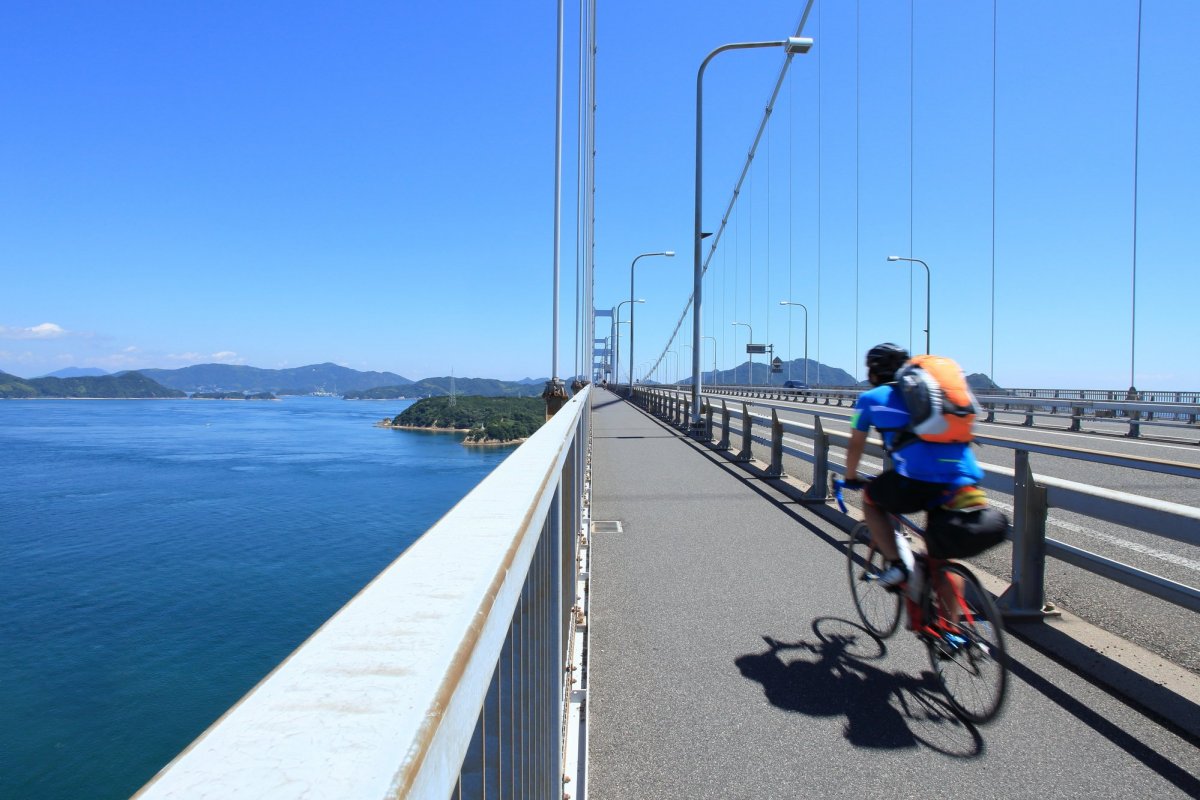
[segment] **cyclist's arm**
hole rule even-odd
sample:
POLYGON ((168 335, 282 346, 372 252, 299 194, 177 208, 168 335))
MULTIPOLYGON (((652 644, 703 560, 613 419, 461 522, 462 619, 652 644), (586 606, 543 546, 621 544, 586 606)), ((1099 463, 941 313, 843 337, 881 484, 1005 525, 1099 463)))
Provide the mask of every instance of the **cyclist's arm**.
POLYGON ((858 465, 862 455, 867 437, 867 432, 859 430, 856 428, 851 431, 850 441, 847 450, 845 480, 850 481, 854 481, 858 479, 857 472, 858 465))

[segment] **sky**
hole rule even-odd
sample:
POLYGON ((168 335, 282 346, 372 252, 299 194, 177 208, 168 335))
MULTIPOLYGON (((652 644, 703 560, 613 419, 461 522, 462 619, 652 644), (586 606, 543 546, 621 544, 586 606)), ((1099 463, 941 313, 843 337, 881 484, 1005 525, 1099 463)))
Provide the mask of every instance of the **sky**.
MULTIPOLYGON (((0 5, 0 323, 0 369, 27 378, 70 366, 117 370, 219 362, 278 368, 325 362, 421 377, 568 377, 580 369, 576 318, 578 3, 566 7, 558 364, 553 363, 555 3, 49 2, 0 5)), ((803 32, 817 44, 794 58, 747 180, 711 260, 702 308, 705 368, 741 365, 749 330, 784 359, 810 357, 860 375, 862 352, 881 340, 925 350, 925 270, 917 263, 885 261, 888 254, 921 259, 929 265, 930 348, 1013 387, 1200 389, 1193 234, 1199 214, 1200 2, 1143 0, 1139 87, 1137 0, 1040 2, 1009 0, 817 0, 803 32)), ((598 309, 629 299, 630 261, 640 253, 674 249, 676 258, 643 258, 636 267, 636 364, 647 370, 666 348, 691 293, 696 69, 711 49, 730 42, 779 39, 796 32, 803 2, 607 2, 599 3, 597 27, 594 295, 598 309)), ((718 227, 785 58, 778 49, 722 53, 705 72, 704 229, 718 227)), ((690 361, 691 312, 672 346, 690 361)))

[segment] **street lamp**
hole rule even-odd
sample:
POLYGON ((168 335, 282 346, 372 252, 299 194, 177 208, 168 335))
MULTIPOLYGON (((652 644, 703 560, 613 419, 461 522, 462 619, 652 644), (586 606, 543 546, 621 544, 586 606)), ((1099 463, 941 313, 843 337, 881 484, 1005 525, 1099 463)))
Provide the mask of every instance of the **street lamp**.
POLYGON ((671 362, 673 369, 669 369, 666 363, 663 364, 663 370, 668 383, 672 384, 677 383, 678 369, 678 354, 672 350, 666 350, 664 353, 664 358, 668 355, 672 356, 674 360, 671 362), (675 380, 671 380, 674 375, 675 380))
POLYGON ((889 255, 886 260, 890 262, 900 261, 918 263, 925 267, 927 275, 927 291, 926 326, 925 330, 926 336, 926 354, 931 353, 930 344, 930 307, 931 285, 931 276, 929 266, 923 261, 919 259, 902 257, 889 255))
POLYGON ((693 291, 693 372, 697 378, 692 385, 691 408, 691 429, 697 432, 701 426, 700 401, 701 391, 700 368, 700 352, 702 332, 701 304, 703 285, 703 269, 701 255, 701 244, 704 235, 701 228, 702 206, 702 144, 703 78, 706 67, 715 56, 728 50, 773 47, 783 47, 788 56, 807 53, 813 45, 813 39, 806 37, 789 37, 784 40, 727 44, 714 49, 703 60, 697 72, 696 108, 695 181, 694 231, 693 241, 694 260, 693 291))
MULTIPOLYGON (((657 256, 674 257, 675 253, 672 249, 667 251, 644 253, 634 258, 631 264, 630 271, 630 301, 634 301, 634 268, 638 260, 645 257, 652 256, 657 256)), ((634 364, 634 307, 631 303, 630 320, 630 364, 634 364)), ((629 387, 632 395, 633 377, 631 372, 629 387)))
MULTIPOLYGON (((806 388, 809 388, 808 373, 808 311, 806 306, 801 303, 785 300, 781 300, 779 305, 788 306, 798 306, 804 309, 805 342, 804 346, 805 374, 804 382, 806 388)), ((789 365, 789 379, 790 377, 790 363, 789 365)))
MULTIPOLYGON (((620 317, 620 311, 622 306, 631 303, 627 300, 619 303, 615 310, 614 315, 615 320, 614 325, 615 338, 614 357, 615 366, 613 371, 614 375, 614 384, 619 386, 619 325, 622 324, 620 317)), ((635 303, 644 303, 645 299, 639 299, 632 301, 635 303)))
MULTIPOLYGON (((679 351, 681 351, 685 348, 692 350, 691 345, 681 343, 679 346, 679 351)), ((680 358, 682 359, 682 354, 680 354, 680 358)))
MULTIPOLYGON (((713 363, 714 381, 717 373, 717 341, 715 337, 711 336, 703 336, 702 338, 706 340, 711 340, 713 343, 713 363)), ((700 359, 694 359, 694 361, 698 361, 700 359)))
MULTIPOLYGON (((749 363, 748 386, 753 385, 753 375, 752 370, 753 360, 752 355, 754 355, 748 351, 749 363)), ((748 344, 753 341, 753 335, 752 328, 749 323, 735 322, 734 321, 731 326, 746 326, 749 330, 749 339, 748 344)))

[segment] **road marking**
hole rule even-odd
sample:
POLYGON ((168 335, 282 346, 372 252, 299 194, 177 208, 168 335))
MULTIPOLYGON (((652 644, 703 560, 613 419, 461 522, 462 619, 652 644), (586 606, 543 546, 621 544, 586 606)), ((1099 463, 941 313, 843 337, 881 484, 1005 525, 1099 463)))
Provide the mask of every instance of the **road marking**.
MULTIPOLYGON (((1119 537, 1090 530, 1076 524, 1048 516, 1047 522, 1064 529, 1155 558, 1195 571, 1200 573, 1200 561, 1193 560, 1182 556, 1123 539, 1119 537)), ((1014 507, 990 497, 989 502, 994 506, 1010 513, 1014 511, 1014 507)))

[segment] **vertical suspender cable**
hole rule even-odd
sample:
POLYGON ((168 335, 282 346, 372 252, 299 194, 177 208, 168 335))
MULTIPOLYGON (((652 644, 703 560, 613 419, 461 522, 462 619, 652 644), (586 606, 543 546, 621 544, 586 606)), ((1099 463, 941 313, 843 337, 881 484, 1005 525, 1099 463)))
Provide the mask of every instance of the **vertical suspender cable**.
MULTIPOLYGON (((910 148, 909 245, 908 257, 913 258, 914 156, 914 80, 915 46, 914 42, 915 16, 915 0, 910 0, 910 120, 909 140, 910 148)), ((909 353, 913 352, 912 337, 913 313, 914 270, 909 269, 910 285, 909 320, 909 353)))
MULTIPOLYGON (((793 147, 794 125, 793 115, 795 84, 794 80, 789 83, 788 104, 788 184, 788 301, 793 300, 793 223, 794 219, 793 202, 793 186, 794 182, 793 167, 793 147)), ((792 336, 792 315, 789 308, 788 321, 788 339, 789 343, 788 354, 788 379, 791 380, 791 363, 794 359, 791 348, 792 336)))
POLYGON ((995 255, 996 247, 996 110, 997 10, 997 0, 993 0, 993 48, 992 69, 993 73, 992 88, 992 155, 991 252, 991 323, 989 373, 989 378, 994 385, 996 381, 994 366, 995 338, 995 311, 996 265, 995 255))
POLYGON ((817 22, 817 123, 817 251, 817 319, 816 330, 817 370, 817 386, 822 386, 821 371, 821 308, 822 226, 822 86, 823 79, 822 60, 822 52, 823 4, 819 10, 817 22))
POLYGON ((580 365, 587 362, 583 352, 584 328, 583 305, 583 247, 582 214, 583 184, 582 180, 583 162, 583 136, 582 123, 583 119, 584 53, 584 39, 583 16, 584 0, 580 0, 579 5, 578 52, 576 110, 576 189, 575 224, 576 267, 575 289, 576 303, 575 375, 580 374, 580 365))
POLYGON ((596 30, 597 20, 595 0, 590 0, 589 29, 589 58, 591 65, 589 71, 588 110, 588 119, 589 199, 588 203, 589 215, 589 249, 586 261, 586 295, 588 302, 589 334, 586 338, 589 364, 594 346, 594 273, 595 251, 595 163, 596 147, 595 143, 596 81, 596 30))
POLYGON ((860 289, 860 201, 861 183, 860 174, 861 140, 860 133, 861 101, 861 1, 856 0, 856 190, 855 195, 856 203, 855 230, 856 234, 855 285, 855 343, 852 363, 858 364, 855 371, 857 375, 862 368, 861 363, 859 335, 860 289))
POLYGON ((1132 253, 1131 318, 1130 391, 1135 391, 1135 361, 1136 303, 1137 244, 1138 199, 1138 165, 1140 122, 1140 64, 1142 21, 1142 0, 1138 1, 1137 48, 1135 82, 1134 169, 1133 176, 1133 220, 1132 253))
POLYGON ((553 300, 552 361, 551 377, 553 381, 558 378, 560 264, 559 260, 560 238, 562 109, 563 43, 563 0, 559 0, 557 7, 556 40, 556 90, 555 123, 553 236, 553 300))

